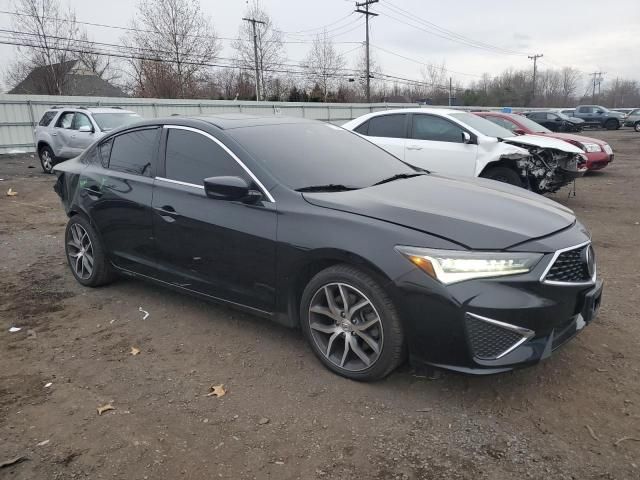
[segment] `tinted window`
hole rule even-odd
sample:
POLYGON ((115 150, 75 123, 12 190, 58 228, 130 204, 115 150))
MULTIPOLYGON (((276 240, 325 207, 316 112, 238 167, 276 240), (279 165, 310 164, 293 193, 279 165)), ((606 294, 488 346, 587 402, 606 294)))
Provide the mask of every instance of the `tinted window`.
POLYGON ((396 138, 406 138, 406 134, 405 121, 406 115, 402 114, 392 114, 390 115, 383 115, 371 118, 368 123, 368 131, 367 135, 370 136, 396 138))
POLYGON ((113 141, 109 163, 109 169, 137 175, 151 176, 151 171, 152 163, 158 147, 159 129, 147 129, 134 131, 117 136, 113 141))
POLYGON ((103 143, 98 147, 100 159, 103 166, 107 168, 109 164, 109 158, 111 151, 113 143, 113 139, 109 139, 109 140, 103 143))
POLYGON ((353 130, 356 132, 363 135, 367 135, 369 122, 365 122, 353 130))
POLYGON ((517 122, 524 126, 525 128, 530 130, 534 132, 539 132, 550 133, 551 131, 544 127, 540 125, 531 119, 524 116, 518 116, 517 122))
POLYGON ((93 129, 93 126, 90 120, 87 115, 78 113, 76 113, 74 119, 73 129, 79 131, 80 127, 87 126, 93 129))
POLYGON ((73 112, 64 112, 59 118, 57 122, 56 126, 62 128, 69 129, 72 127, 74 114, 73 112))
POLYGON ((546 115, 546 119, 549 120, 555 121, 558 117, 557 115, 551 113, 547 113, 546 115))
POLYGON ((578 111, 581 113, 592 113, 594 112, 594 108, 592 107, 580 107, 578 111))
POLYGON ((311 186, 334 184, 357 188, 370 186, 379 181, 401 173, 412 174, 416 171, 392 155, 356 134, 332 125, 313 123, 295 123, 231 129, 227 131, 258 163, 284 184, 294 189, 311 186))
POLYGON ((529 115, 529 119, 530 118, 534 120, 546 120, 546 115, 542 113, 533 113, 529 115))
POLYGON ((57 112, 55 111, 46 111, 39 122, 40 127, 41 126, 47 126, 50 124, 52 120, 55 116, 57 112))
POLYGON ((518 128, 515 124, 510 121, 500 117, 488 116, 486 117, 482 117, 502 127, 511 130, 509 131, 513 131, 517 128, 518 128))
POLYGON ((178 129, 169 129, 166 152, 166 178, 202 186, 205 178, 217 176, 239 176, 247 179, 246 173, 238 163, 219 145, 203 135, 194 132, 178 129))
POLYGON ((462 137, 463 129, 459 126, 449 121, 439 117, 428 115, 417 114, 413 115, 412 126, 412 139, 439 141, 458 143, 462 143, 463 139, 462 137))

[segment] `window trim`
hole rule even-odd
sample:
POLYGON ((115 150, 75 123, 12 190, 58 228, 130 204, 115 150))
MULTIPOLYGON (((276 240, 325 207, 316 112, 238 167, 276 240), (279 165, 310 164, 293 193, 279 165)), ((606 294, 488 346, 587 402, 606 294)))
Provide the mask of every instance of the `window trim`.
POLYGON ((112 142, 111 148, 109 152, 109 160, 106 167, 101 163, 103 168, 111 172, 115 172, 138 177, 154 179, 158 170, 159 154, 159 150, 162 139, 163 130, 161 125, 142 125, 144 126, 137 127, 114 134, 100 140, 97 146, 99 148, 106 143, 110 141, 112 142), (120 170, 111 169, 110 166, 114 143, 117 138, 123 135, 139 131, 144 131, 147 130, 157 130, 160 137, 152 158, 152 164, 151 166, 152 174, 148 176, 146 175, 128 172, 124 172, 120 170))
MULTIPOLYGON (((245 171, 256 184, 268 201, 275 204, 275 199, 266 188, 247 166, 241 161, 236 154, 232 151, 221 141, 212 135, 204 131, 191 127, 179 125, 163 125, 163 129, 169 130, 170 129, 184 130, 199 134, 207 138, 215 143, 223 149, 230 157, 234 159, 239 166, 245 171)), ((156 176, 155 179, 168 182, 186 186, 190 186, 200 188, 204 190, 204 186, 156 176)))

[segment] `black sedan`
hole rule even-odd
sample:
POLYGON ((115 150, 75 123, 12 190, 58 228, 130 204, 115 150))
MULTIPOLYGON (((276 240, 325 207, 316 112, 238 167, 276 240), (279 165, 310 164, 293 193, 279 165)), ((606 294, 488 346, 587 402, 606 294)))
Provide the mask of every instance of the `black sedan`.
POLYGON ((556 111, 535 111, 524 114, 530 119, 554 132, 581 132, 585 125, 585 121, 579 118, 571 117, 556 111))
POLYGON ((157 284, 247 310, 290 327, 300 327, 318 358, 331 370, 352 379, 369 380, 385 377, 408 356, 412 363, 434 365, 471 373, 498 372, 540 361, 593 320, 601 299, 602 283, 596 280, 595 262, 589 234, 566 207, 525 190, 489 180, 464 180, 435 175, 412 167, 355 134, 332 125, 300 119, 235 115, 204 118, 173 118, 148 121, 109 134, 76 158, 58 165, 56 187, 69 218, 66 234, 66 255, 73 274, 81 284, 92 287, 106 284, 120 274, 152 281, 157 284))

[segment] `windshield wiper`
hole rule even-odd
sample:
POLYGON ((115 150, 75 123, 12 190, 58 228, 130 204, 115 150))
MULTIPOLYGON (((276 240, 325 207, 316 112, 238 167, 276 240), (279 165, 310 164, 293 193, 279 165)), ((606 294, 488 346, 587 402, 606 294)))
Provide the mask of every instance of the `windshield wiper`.
POLYGON ((325 185, 317 185, 304 187, 296 189, 296 191, 301 192, 339 192, 344 191, 357 190, 358 187, 347 186, 340 184, 329 184, 325 185))
POLYGON ((410 178, 417 176, 425 175, 427 172, 423 173, 415 173, 407 174, 405 173, 401 174, 397 174, 391 177, 382 180, 372 185, 378 185, 390 182, 401 179, 405 179, 410 178))

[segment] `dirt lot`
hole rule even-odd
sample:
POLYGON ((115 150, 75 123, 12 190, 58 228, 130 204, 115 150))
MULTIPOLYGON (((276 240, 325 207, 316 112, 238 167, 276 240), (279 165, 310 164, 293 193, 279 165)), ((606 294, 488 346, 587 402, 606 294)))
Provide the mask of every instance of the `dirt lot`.
POLYGON ((628 130, 592 134, 612 141, 617 156, 611 167, 580 180, 575 199, 562 190, 554 198, 574 209, 593 234, 601 275, 606 282, 603 308, 597 321, 550 359, 533 368, 495 376, 473 377, 446 373, 438 378, 427 378, 405 367, 383 382, 362 385, 331 374, 317 362, 299 334, 242 313, 200 301, 133 280, 121 280, 106 288, 86 289, 77 284, 67 268, 63 252, 64 214, 52 189, 54 177, 41 174, 36 159, 29 155, 0 157, 0 440, 0 463, 24 455, 25 461, 0 469, 1 479, 121 478, 126 479, 230 478, 505 479, 640 479, 640 329, 637 310, 640 289, 640 135, 628 130), (228 394, 219 398, 206 396, 211 385, 224 384, 228 394), (96 407, 109 403, 116 409, 97 415, 96 407), (21 332, 9 333, 10 326, 22 327, 21 332), (132 345, 140 350, 140 355, 130 355, 132 345), (11 186, 18 196, 4 195, 11 186), (139 307, 150 313, 146 321, 139 307))

